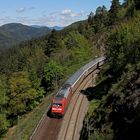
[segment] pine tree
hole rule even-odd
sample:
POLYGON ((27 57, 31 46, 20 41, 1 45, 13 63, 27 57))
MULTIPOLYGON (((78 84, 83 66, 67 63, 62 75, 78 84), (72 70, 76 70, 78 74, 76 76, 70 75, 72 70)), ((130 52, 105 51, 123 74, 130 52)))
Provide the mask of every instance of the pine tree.
POLYGON ((126 15, 128 17, 132 17, 134 15, 136 8, 135 9, 135 4, 134 0, 127 0, 125 5, 126 5, 127 10, 126 15))
POLYGON ((99 30, 100 30, 107 24, 108 20, 107 15, 108 13, 106 7, 104 6, 101 7, 100 5, 96 10, 96 12, 94 13, 96 13, 94 17, 94 29, 96 34, 99 30))
POLYGON ((119 0, 112 0, 112 4, 110 9, 109 12, 109 24, 113 24, 113 23, 118 21, 119 17, 118 15, 120 7, 120 5, 119 0))
POLYGON ((95 13, 91 12, 90 13, 88 17, 88 22, 89 24, 93 24, 94 14, 95 13))
POLYGON ((46 47, 45 54, 48 56, 50 56, 51 52, 53 52, 53 51, 57 46, 58 48, 57 44, 58 45, 57 41, 58 43, 57 33, 55 29, 53 29, 49 37, 48 38, 47 49, 46 47))

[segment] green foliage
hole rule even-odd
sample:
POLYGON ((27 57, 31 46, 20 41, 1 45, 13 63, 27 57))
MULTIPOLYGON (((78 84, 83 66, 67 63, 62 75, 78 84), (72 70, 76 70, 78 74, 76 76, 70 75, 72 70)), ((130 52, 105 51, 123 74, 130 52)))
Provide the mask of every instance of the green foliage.
POLYGON ((134 19, 133 21, 128 24, 122 24, 120 28, 112 32, 112 33, 108 39, 107 41, 108 43, 107 53, 106 53, 110 60, 113 71, 115 72, 122 68, 123 67, 128 63, 135 63, 139 57, 140 54, 139 49, 139 37, 140 33, 138 29, 140 25, 140 23, 137 21, 140 19, 134 19), (117 68, 116 66, 117 64, 117 68))
MULTIPOLYGON (((105 27, 108 23, 108 12, 105 6, 103 5, 102 7, 100 6, 96 9, 95 16, 92 11, 88 17, 88 20, 89 28, 87 24, 86 26, 88 27, 88 31, 92 33, 92 35, 95 33, 97 33, 103 29, 104 27, 105 29, 105 27), (89 30, 94 30, 92 32, 89 30)), ((89 37, 89 34, 88 35, 89 37)))
MULTIPOLYGON (((29 76, 27 78, 30 83, 31 87, 36 91, 36 95, 31 103, 27 107, 27 111, 26 108, 24 113, 28 112, 28 108, 31 109, 36 106, 37 103, 41 101, 44 94, 44 90, 42 89, 45 89, 45 94, 47 95, 53 90, 51 89, 56 89, 68 76, 89 60, 93 56, 97 55, 98 51, 96 48, 91 48, 91 45, 89 41, 81 34, 77 31, 69 31, 64 37, 62 32, 57 32, 54 37, 56 40, 55 44, 54 42, 53 42, 56 48, 53 48, 51 53, 49 55, 45 56, 46 50, 49 45, 47 39, 50 37, 48 36, 40 41, 39 39, 40 43, 35 42, 25 43, 25 45, 29 45, 30 47, 29 49, 23 46, 23 47, 18 50, 22 50, 22 55, 20 56, 24 56, 24 64, 25 64, 22 72, 29 71, 25 73, 29 76), (72 41, 72 46, 71 44, 72 41), (43 52, 44 49, 44 54, 43 52)), ((10 118, 14 119, 13 118, 12 114, 10 114, 10 118)), ((26 127, 21 127, 24 129, 30 129, 26 127)), ((30 131, 28 130, 22 130, 23 134, 24 132, 25 131, 30 131)), ((15 109, 19 109, 17 107, 15 105, 15 109)), ((21 79, 21 75, 18 80, 19 80, 21 79)), ((20 91, 20 87, 18 87, 19 89, 20 91)), ((13 73, 11 72, 13 76, 13 73)))
POLYGON ((100 103, 100 100, 94 99, 96 100, 92 100, 90 103, 90 105, 88 109, 88 113, 87 114, 89 118, 90 116, 94 114, 91 113, 94 113, 93 110, 97 109, 100 103))
MULTIPOLYGON (((92 11, 87 20, 77 22, 67 27, 61 31, 52 30, 51 33, 44 37, 21 43, 22 44, 13 47, 0 55, 0 131, 0 135, 4 133, 9 126, 9 120, 11 125, 20 117, 18 117, 32 110, 37 104, 43 100, 43 97, 49 93, 59 85, 72 73, 85 63, 100 53, 100 49, 104 50, 104 46, 106 46, 106 55, 108 59, 107 65, 103 69, 100 74, 97 87, 90 91, 90 95, 87 97, 91 99, 95 98, 97 102, 91 101, 91 105, 89 111, 89 121, 91 129, 90 132, 91 134, 89 138, 104 139, 120 138, 118 133, 122 134, 122 136, 126 136, 131 129, 129 129, 131 126, 136 127, 135 123, 139 121, 139 104, 137 104, 139 82, 140 64, 139 60, 140 58, 140 29, 140 15, 137 9, 139 9, 139 0, 127 0, 121 7, 118 0, 113 0, 112 3, 111 8, 108 12, 105 6, 98 7, 94 15, 92 11), (127 130, 125 126, 129 126, 127 130), (99 45, 99 48, 94 47, 99 45), (121 18, 123 21, 119 22, 121 18), (123 130, 121 129, 121 123, 123 130)), ((10 35, 2 31, 1 36, 7 37, 10 35)), ((87 125, 85 121, 85 129, 87 125)), ((24 128, 24 123, 21 128, 24 128)), ((29 136, 25 136, 26 139, 29 136)))
POLYGON ((64 44, 65 42, 67 48, 66 48, 65 52, 68 52, 66 53, 65 54, 65 59, 68 61, 63 61, 62 65, 64 65, 62 66, 69 68, 66 71, 66 73, 70 73, 73 72, 74 69, 76 70, 79 66, 83 64, 83 62, 85 62, 94 56, 98 54, 98 50, 99 49, 95 48, 94 47, 92 51, 91 45, 85 37, 78 32, 71 31, 73 32, 69 32, 69 35, 68 33, 64 41, 64 44), (75 64, 75 68, 74 67, 75 64))
POLYGON ((91 11, 88 17, 88 23, 92 25, 94 21, 93 18, 94 20, 94 13, 92 12, 91 11))
POLYGON ((0 69, 2 74, 4 73, 6 75, 11 75, 13 72, 25 70, 29 71, 32 70, 32 69, 37 71, 41 78, 43 76, 40 74, 44 73, 42 72, 44 65, 44 64, 46 60, 46 56, 45 56, 43 48, 39 47, 41 46, 36 46, 36 45, 28 47, 26 46, 28 44, 25 44, 25 46, 24 47, 20 46, 21 47, 16 46, 11 48, 5 53, 0 56, 1 58, 0 69))
POLYGON ((7 102, 7 98, 8 100, 7 95, 7 91, 6 78, 4 75, 0 75, 0 110, 2 110, 3 104, 4 106, 7 102))
POLYGON ((36 101, 41 101, 44 96, 45 91, 44 88, 43 86, 42 88, 41 81, 42 83, 41 79, 40 79, 35 71, 31 71, 29 74, 29 78, 32 84, 32 86, 35 90, 36 89, 37 94, 36 97, 36 101))
POLYGON ((17 23, 9 23, 11 24, 6 24, 0 27, 0 51, 3 50, 4 50, 12 46, 13 45, 18 44, 22 41, 24 41, 29 40, 33 38, 37 38, 47 34, 50 32, 50 29, 46 27, 36 28, 29 26, 24 25, 17 23))
MULTIPOLYGON (((107 64, 103 68, 98 79, 96 90, 99 84, 106 84, 102 82, 106 79, 110 79, 105 83, 109 85, 107 89, 105 90, 101 88, 98 92, 98 94, 105 91, 104 96, 101 96, 100 104, 97 109, 89 109, 92 110, 87 117, 89 118, 90 130, 86 131, 87 127, 87 123, 85 118, 85 129, 83 129, 83 132, 90 133, 90 137, 88 134, 87 138, 92 139, 96 138, 97 139, 112 139, 116 140, 121 139, 137 139, 139 136, 139 131, 140 122, 139 124, 140 116, 139 112, 140 108, 140 100, 139 96, 140 84, 140 66, 139 68, 140 60, 140 30, 139 32, 140 25, 140 21, 139 12, 134 14, 138 15, 137 16, 124 23, 120 24, 120 26, 112 30, 106 41, 106 55, 108 59, 107 64)), ((95 100, 96 97, 94 94, 95 91, 93 89, 92 95, 95 100)))
POLYGON ((6 114, 0 114, 0 137, 1 137, 6 133, 9 126, 9 123, 6 117, 6 114))
POLYGON ((57 48, 57 43, 58 39, 57 38, 57 34, 55 30, 52 30, 51 34, 49 35, 48 40, 47 47, 45 51, 45 54, 49 56, 51 52, 52 54, 53 51, 54 50, 57 48))
POLYGON ((109 24, 112 24, 118 21, 119 18, 118 15, 119 17, 118 12, 119 14, 120 5, 119 0, 112 0, 112 4, 109 11, 109 24))
POLYGON ((37 94, 36 90, 32 88, 32 85, 28 78, 28 74, 26 72, 20 71, 22 72, 16 72, 12 74, 8 81, 9 85, 9 110, 10 114, 16 115, 20 115, 27 112, 29 110, 31 110, 32 106, 32 102, 33 102, 37 94))
POLYGON ((0 78, 0 137, 5 133, 9 125, 9 123, 6 117, 6 113, 7 113, 5 106, 6 106, 8 100, 7 93, 6 78, 4 75, 1 75, 0 78))
POLYGON ((132 16, 131 17, 134 15, 135 11, 135 4, 134 0, 129 1, 131 0, 129 0, 126 5, 127 5, 127 9, 126 16, 128 17, 132 16))
POLYGON ((44 68, 44 77, 45 81, 48 86, 48 88, 53 88, 54 86, 58 86, 59 82, 63 77, 64 73, 64 69, 61 65, 54 61, 50 61, 49 64, 48 62, 44 68))
POLYGON ((93 24, 95 33, 99 32, 101 30, 107 25, 108 21, 108 12, 105 6, 100 7, 100 6, 96 9, 96 13, 94 17, 94 23, 93 24))

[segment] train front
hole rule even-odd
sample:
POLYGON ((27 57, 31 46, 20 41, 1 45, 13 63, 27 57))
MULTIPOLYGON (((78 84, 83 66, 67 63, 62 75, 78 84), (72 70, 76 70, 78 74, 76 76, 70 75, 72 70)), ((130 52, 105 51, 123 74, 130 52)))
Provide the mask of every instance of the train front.
POLYGON ((62 105, 62 101, 59 101, 55 99, 53 99, 52 107, 51 108, 51 112, 52 116, 57 117, 57 116, 61 116, 62 117, 64 113, 64 110, 62 105))

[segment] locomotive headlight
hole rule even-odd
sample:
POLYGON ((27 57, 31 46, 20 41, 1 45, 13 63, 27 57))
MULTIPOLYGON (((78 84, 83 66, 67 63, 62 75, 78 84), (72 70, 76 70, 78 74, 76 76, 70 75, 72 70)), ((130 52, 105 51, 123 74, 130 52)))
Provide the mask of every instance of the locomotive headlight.
POLYGON ((52 110, 55 110, 62 111, 62 108, 52 108, 52 110))
POLYGON ((52 108, 52 110, 58 110, 56 108, 52 108))

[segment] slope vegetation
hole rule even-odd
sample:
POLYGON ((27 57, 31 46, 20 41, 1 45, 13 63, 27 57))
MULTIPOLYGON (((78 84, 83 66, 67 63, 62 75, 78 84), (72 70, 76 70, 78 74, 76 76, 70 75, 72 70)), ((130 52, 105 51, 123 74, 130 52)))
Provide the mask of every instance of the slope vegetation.
POLYGON ((139 31, 140 25, 140 13, 138 7, 139 4, 137 0, 133 3, 129 2, 131 1, 126 1, 120 8, 118 11, 119 14, 123 15, 121 20, 117 18, 117 21, 111 28, 108 33, 104 42, 106 49, 105 54, 106 52, 107 61, 100 73, 97 79, 97 86, 94 88, 91 87, 86 90, 85 93, 91 102, 90 107, 84 122, 84 126, 81 135, 81 139, 112 140, 110 139, 117 140, 126 140, 139 139, 140 137, 139 133, 140 125, 140 64, 140 29, 139 31))
POLYGON ((37 38, 41 36, 43 36, 50 32, 50 29, 46 27, 36 28, 24 25, 17 23, 9 23, 11 24, 6 24, 0 27, 0 49, 4 49, 13 45, 17 44, 22 41, 29 40, 32 38, 37 38))

